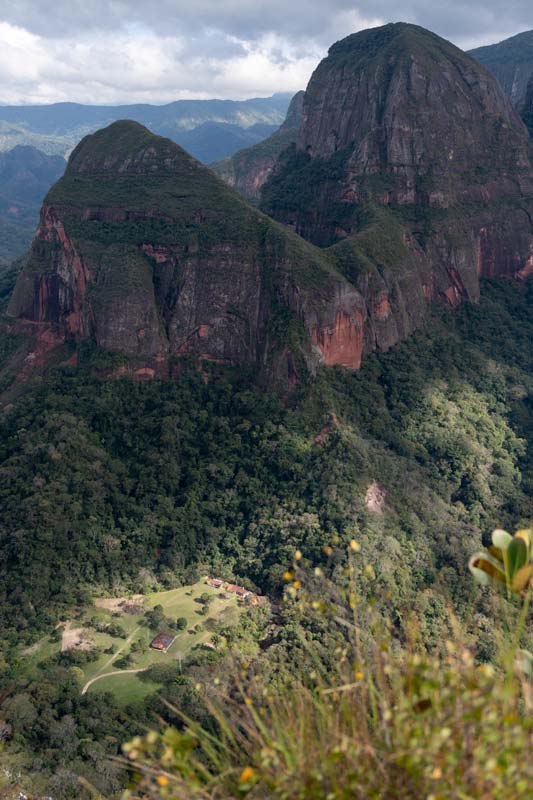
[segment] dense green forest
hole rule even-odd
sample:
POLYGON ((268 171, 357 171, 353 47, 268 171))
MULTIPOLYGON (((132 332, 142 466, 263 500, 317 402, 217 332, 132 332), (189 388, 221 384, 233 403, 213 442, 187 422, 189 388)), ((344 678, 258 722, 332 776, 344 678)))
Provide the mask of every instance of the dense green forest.
MULTIPOLYGON (((347 545, 355 536, 376 577, 371 591, 391 619, 401 619, 408 609, 420 611, 426 645, 438 645, 448 624, 448 603, 480 633, 479 657, 490 658, 494 647, 490 610, 474 589, 465 569, 469 556, 496 525, 512 527, 529 519, 533 479, 533 313, 533 285, 487 282, 479 305, 465 304, 455 311, 436 309, 427 327, 389 352, 370 356, 359 372, 325 368, 288 400, 265 390, 253 372, 185 363, 178 381, 107 380, 99 377, 116 357, 80 344, 78 367, 59 367, 10 397, 0 416, 0 581, 2 677, 0 687, 8 691, 7 716, 16 731, 7 752, 31 754, 32 771, 53 774, 54 797, 79 797, 74 773, 80 770, 108 792, 118 786, 116 768, 102 766, 107 755, 163 707, 157 698, 123 710, 108 696, 79 696, 72 658, 41 665, 39 676, 25 673, 22 651, 76 607, 88 603, 95 588, 115 594, 172 587, 193 581, 204 568, 276 598, 282 593, 283 575, 297 550, 329 574, 341 574, 347 545)), ((268 671, 301 657, 301 637, 312 636, 325 662, 335 659, 336 630, 312 626, 286 615, 268 651, 268 671)), ((203 712, 191 676, 177 684, 172 674, 166 690, 200 717, 203 712)), ((248 612, 239 635, 257 643, 270 622, 257 610, 248 612)), ((221 654, 199 654, 189 666, 194 677, 221 654)))
MULTIPOLYGON (((208 379, 191 364, 176 382, 109 381, 94 377, 101 360, 109 358, 84 345, 80 350, 80 367, 58 369, 4 409, 0 423, 2 602, 8 632, 14 625, 17 639, 49 622, 53 609, 76 601, 79 593, 96 584, 118 589, 137 585, 141 566, 145 582, 167 585, 198 563, 211 563, 267 592, 276 592, 289 555, 299 546, 318 561, 325 541, 334 534, 347 541, 356 529, 379 548, 385 541, 406 554, 417 550, 418 570, 410 587, 396 569, 382 573, 400 603, 409 592, 432 586, 449 564, 454 571, 483 531, 495 523, 528 518, 531 483, 531 381, 532 291, 504 282, 486 286, 481 305, 466 305, 455 314, 438 310, 427 328, 388 353, 369 357, 361 371, 325 370, 288 405, 254 384, 254 374, 212 367, 208 379), (372 481, 383 485, 386 497, 384 514, 374 514, 365 507, 365 494, 372 481)), ((461 592, 461 576, 456 577, 453 590, 461 592)))

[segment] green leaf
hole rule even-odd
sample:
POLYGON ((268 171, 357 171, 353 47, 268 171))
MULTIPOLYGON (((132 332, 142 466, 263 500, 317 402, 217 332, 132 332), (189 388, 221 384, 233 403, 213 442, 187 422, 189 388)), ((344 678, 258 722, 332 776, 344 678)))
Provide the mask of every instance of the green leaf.
POLYGON ((527 546, 524 540, 518 537, 514 537, 509 545, 507 549, 506 556, 508 576, 512 580, 517 571, 527 563, 527 546))
POLYGON ((517 531, 514 536, 514 538, 520 538, 524 540, 526 544, 528 555, 528 559, 531 557, 533 541, 533 529, 523 529, 517 531))

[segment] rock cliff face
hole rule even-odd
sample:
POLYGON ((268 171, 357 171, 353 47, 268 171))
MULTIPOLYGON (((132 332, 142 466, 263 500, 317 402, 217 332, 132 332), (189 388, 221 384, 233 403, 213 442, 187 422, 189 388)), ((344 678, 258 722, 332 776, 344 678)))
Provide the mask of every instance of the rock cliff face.
POLYGON ((531 139, 533 136, 533 76, 527 86, 526 93, 521 115, 524 122, 529 131, 531 139))
POLYGON ((156 136, 134 122, 119 122, 83 140, 72 155, 65 175, 48 194, 30 256, 16 286, 9 308, 15 327, 31 330, 38 340, 35 354, 61 340, 94 338, 100 346, 126 355, 140 377, 169 374, 176 359, 185 355, 231 364, 261 366, 275 380, 287 385, 298 381, 301 371, 321 363, 357 369, 365 353, 391 347, 422 325, 433 302, 452 305, 479 298, 480 278, 504 275, 523 279, 533 271, 533 179, 528 132, 494 78, 480 64, 440 38, 418 27, 399 23, 356 34, 334 45, 313 75, 303 99, 303 112, 297 142, 284 151, 263 190, 263 208, 283 225, 255 209, 173 142, 156 136))
POLYGON ((119 122, 83 140, 72 154, 65 175, 47 195, 32 250, 12 296, 8 313, 37 338, 39 343, 94 338, 101 347, 129 356, 140 376, 169 373, 173 359, 187 354, 228 364, 263 365, 282 381, 294 381, 304 359, 311 368, 321 361, 357 366, 361 356, 360 338, 364 303, 356 289, 336 271, 331 259, 255 210, 173 142, 156 136, 135 122, 119 122))
POLYGON ((312 76, 304 98, 302 122, 297 144, 283 153, 263 191, 262 209, 310 241, 324 248, 365 299, 364 350, 389 347, 424 322, 429 303, 439 301, 453 305, 478 298, 480 277, 522 276, 532 256, 533 179, 527 131, 493 76, 474 60, 449 43, 416 26, 399 23, 358 33, 334 45, 312 76))
POLYGON ((521 112, 525 98, 528 82, 533 76, 533 31, 529 30, 521 33, 495 44, 481 47, 472 50, 468 53, 490 70, 497 79, 517 110, 521 112))
POLYGON ((240 150, 232 156, 211 165, 212 170, 229 185, 237 190, 246 199, 255 205, 259 202, 261 190, 263 185, 269 177, 281 153, 291 144, 296 142, 301 121, 304 91, 297 93, 291 101, 286 118, 280 129, 266 139, 253 146, 240 150))

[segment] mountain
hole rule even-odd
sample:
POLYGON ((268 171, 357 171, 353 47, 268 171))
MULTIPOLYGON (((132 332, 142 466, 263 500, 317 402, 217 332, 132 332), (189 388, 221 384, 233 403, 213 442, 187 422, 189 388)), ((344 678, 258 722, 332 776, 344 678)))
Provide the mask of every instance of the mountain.
POLYGON ((302 121, 297 144, 284 153, 262 192, 262 209, 317 246, 326 247, 340 269, 365 298, 364 349, 390 346, 416 328, 426 316, 428 303, 436 301, 456 305, 464 299, 478 300, 480 278, 501 275, 525 276, 533 270, 531 221, 533 184, 527 131, 494 77, 469 56, 436 35, 412 25, 397 23, 355 34, 335 44, 313 74, 304 96, 302 121))
POLYGON ((161 106, 143 104, 120 106, 91 106, 72 103, 60 103, 38 106, 0 106, 0 150, 8 150, 19 144, 32 145, 49 154, 67 155, 84 136, 115 121, 125 118, 135 120, 162 136, 166 136, 188 148, 199 158, 212 161, 229 155, 247 144, 251 144, 268 135, 283 122, 292 95, 280 92, 268 98, 257 98, 243 101, 221 100, 182 100, 161 106), (212 129, 211 139, 212 149, 206 146, 206 131, 198 131, 198 151, 194 131, 207 123, 215 123, 220 126, 218 134, 226 137, 224 150, 217 149, 217 128, 212 129), (223 126, 233 126, 240 129, 240 135, 233 128, 229 131, 223 126))
POLYGON ((66 164, 61 156, 49 156, 30 146, 17 146, 12 150, 4 153, 0 152, 0 260, 9 261, 22 255, 29 247, 37 225, 40 207, 43 198, 52 184, 63 174, 66 164))
POLYGON ((263 189, 263 209, 285 226, 277 226, 169 140, 160 139, 134 122, 119 122, 83 140, 72 155, 65 175, 47 195, 31 254, 18 282, 8 310, 13 318, 41 323, 41 343, 94 337, 100 346, 135 359, 137 374, 169 374, 173 357, 189 354, 226 363, 264 366, 293 383, 306 365, 313 371, 318 363, 359 368, 364 353, 392 347, 423 324, 434 301, 455 306, 463 300, 478 300, 481 278, 505 275, 525 278, 531 271, 533 173, 529 161, 529 135, 496 81, 476 61, 436 35, 415 26, 399 23, 359 33, 335 44, 313 74, 303 100, 303 114, 297 144, 287 149, 263 189), (280 312, 291 334, 279 327, 280 312))
POLYGON ((261 188, 271 173, 278 158, 287 147, 296 141, 301 121, 304 92, 300 91, 292 98, 285 120, 279 130, 252 147, 248 147, 221 161, 210 165, 214 172, 250 202, 255 204, 259 202, 261 188))
POLYGON ((208 121, 188 131, 176 132, 172 138, 192 155, 204 163, 229 157, 238 150, 244 147, 252 146, 270 136, 278 130, 278 126, 264 123, 257 123, 245 128, 238 125, 208 121))
MULTIPOLYGON (((217 362, 259 366, 264 363, 281 370, 284 380, 292 380, 299 370, 295 365, 302 355, 312 365, 335 339, 336 325, 345 326, 351 342, 359 330, 360 299, 354 288, 337 272, 329 257, 245 203, 241 197, 172 141, 156 136, 137 123, 124 120, 84 139, 72 153, 65 174, 46 196, 32 249, 9 304, 9 315, 31 323, 27 330, 48 346, 66 339, 95 339, 99 346, 134 359, 138 375, 168 374, 174 357, 190 354, 217 362)), ((356 354, 342 346, 337 357, 352 362, 356 354)))
MULTIPOLYGON (((0 265, 21 257, 29 248, 38 222, 40 205, 49 188, 63 174, 66 164, 65 159, 59 155, 49 155, 30 145, 17 144, 13 149, 1 152, 3 122, 0 122, 0 265)), ((205 162, 229 156, 239 149, 259 142, 277 130, 277 125, 258 122, 246 127, 237 124, 209 121, 190 129, 176 129, 173 138, 198 159, 205 162)), ((26 135, 26 128, 19 137, 20 130, 10 128, 11 132, 4 140, 9 143, 28 140, 64 152, 66 147, 64 138, 44 138, 39 134, 26 135)))
POLYGON ((520 33, 496 44, 480 47, 468 52, 494 74, 517 109, 521 112, 525 99, 528 82, 533 76, 533 30, 520 33))
MULTIPOLYGON (((11 150, 0 152, 0 261, 5 263, 20 257, 29 249, 39 217, 39 211, 42 200, 53 183, 63 174, 66 164, 63 156, 46 154, 31 145, 17 145, 11 150)), ((248 127, 222 122, 209 121, 190 129, 175 130, 174 139, 198 159, 205 162, 227 156, 239 149, 263 140, 276 130, 278 126, 265 123, 254 123, 248 127)), ((59 149, 64 150, 64 141, 59 149)))
POLYGON ((306 92, 298 137, 278 161, 262 193, 283 225, 266 216, 175 144, 134 122, 121 121, 85 138, 72 153, 65 173, 48 193, 29 256, 0 275, 0 311, 21 268, 7 315, 0 318, 0 796, 62 799, 131 796, 332 798, 482 797, 514 800, 525 795, 532 778, 525 650, 510 671, 515 643, 527 647, 526 606, 474 587, 467 563, 495 527, 528 532, 533 486, 533 277, 531 273, 531 173, 527 133, 497 84, 484 68, 438 37, 413 26, 386 26, 339 42, 316 71, 306 92), (149 647, 159 633, 173 640, 167 653, 149 647), (207 574, 231 584, 223 590, 205 584, 207 574), (237 604, 235 584, 253 592, 237 604), (498 763, 486 760, 498 740, 498 763))

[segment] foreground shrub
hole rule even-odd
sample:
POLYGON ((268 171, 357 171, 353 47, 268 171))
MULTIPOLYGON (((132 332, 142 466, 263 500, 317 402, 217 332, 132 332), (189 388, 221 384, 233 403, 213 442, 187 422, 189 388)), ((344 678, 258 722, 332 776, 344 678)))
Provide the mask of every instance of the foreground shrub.
POLYGON ((259 674, 243 675, 238 701, 228 696, 210 704, 212 724, 209 730, 181 716, 181 726, 134 739, 124 749, 134 783, 125 797, 200 800, 234 800, 243 796, 255 800, 414 800, 520 799, 526 797, 533 783, 533 763, 530 757, 533 731, 529 677, 524 671, 506 668, 514 659, 505 658, 501 667, 477 663, 458 625, 452 621, 453 639, 443 642, 438 654, 428 654, 421 639, 404 627, 402 645, 396 629, 393 636, 371 611, 373 604, 363 603, 358 588, 362 580, 373 580, 373 570, 368 566, 357 572, 358 544, 352 541, 345 593, 333 586, 330 599, 324 599, 324 590, 313 600, 314 577, 308 580, 299 566, 301 554, 297 553, 293 572, 287 572, 287 602, 300 606, 301 613, 329 616, 346 631, 346 647, 338 649, 338 667, 325 676, 319 665, 313 670, 313 648, 297 679, 287 675, 275 683, 265 683, 259 674))
POLYGON ((477 667, 468 649, 460 652, 449 642, 449 657, 434 659, 413 654, 397 658, 387 650, 375 652, 370 674, 357 671, 348 685, 308 688, 299 685, 281 695, 252 698, 211 710, 219 728, 215 737, 192 723, 181 733, 175 728, 132 740, 124 750, 139 772, 140 788, 131 797, 172 798, 279 798, 283 800, 339 800, 377 798, 396 800, 403 798, 497 798, 512 800, 526 796, 533 782, 531 719, 523 715, 521 683, 517 677, 504 678, 488 665, 477 667))

